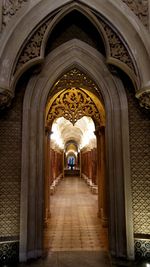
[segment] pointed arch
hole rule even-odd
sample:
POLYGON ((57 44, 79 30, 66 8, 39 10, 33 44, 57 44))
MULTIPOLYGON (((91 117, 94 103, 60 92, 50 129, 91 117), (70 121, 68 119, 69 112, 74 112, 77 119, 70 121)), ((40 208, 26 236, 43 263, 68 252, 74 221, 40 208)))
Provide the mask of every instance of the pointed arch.
MULTIPOLYGON (((7 27, 1 37, 0 44, 0 55, 1 59, 0 68, 0 95, 2 104, 7 104, 8 100, 14 96, 14 89, 16 81, 12 75, 14 66, 18 57, 21 48, 31 34, 41 22, 47 18, 47 17, 52 18, 54 14, 61 10, 65 10, 77 9, 84 13, 91 21, 93 14, 100 18, 103 17, 108 24, 117 32, 124 44, 130 52, 135 66, 138 71, 139 81, 137 85, 137 89, 136 96, 143 101, 143 106, 145 102, 147 108, 149 105, 149 95, 150 73, 149 71, 150 67, 150 41, 146 33, 144 26, 136 18, 134 21, 128 12, 123 12, 128 10, 126 6, 118 0, 114 1, 110 0, 107 1, 103 0, 99 1, 95 0, 91 2, 90 0, 81 0, 76 3, 75 1, 65 0, 60 0, 56 1, 52 0, 47 0, 43 1, 39 1, 36 3, 29 2, 26 10, 20 11, 19 16, 13 17, 13 26, 7 27), (86 12, 82 11, 86 8, 86 12), (91 15, 89 15, 91 11, 91 15)), ((36 63, 43 63, 43 57, 38 58, 36 63)), ((108 58, 108 62, 112 63, 112 58, 108 58)), ((118 65, 117 61, 113 62, 122 68, 122 64, 118 65)), ((127 71, 125 67, 123 71, 127 71)), ((95 19, 93 22, 96 25, 95 19)))
POLYGON ((111 255, 133 259, 134 255, 133 230, 131 191, 130 174, 129 145, 128 118, 128 114, 127 101, 125 91, 121 82, 118 78, 112 76, 109 72, 106 66, 103 58, 97 51, 86 44, 78 40, 72 40, 56 49, 48 56, 43 66, 42 72, 31 79, 25 93, 23 108, 22 157, 21 190, 20 238, 20 260, 23 261, 32 258, 36 258, 42 255, 43 203, 44 185, 43 187, 44 167, 44 117, 45 107, 50 90, 59 77, 69 69, 75 66, 80 70, 90 76, 97 85, 100 93, 103 97, 106 113, 106 138, 107 168, 107 179, 109 190, 109 239, 111 255))

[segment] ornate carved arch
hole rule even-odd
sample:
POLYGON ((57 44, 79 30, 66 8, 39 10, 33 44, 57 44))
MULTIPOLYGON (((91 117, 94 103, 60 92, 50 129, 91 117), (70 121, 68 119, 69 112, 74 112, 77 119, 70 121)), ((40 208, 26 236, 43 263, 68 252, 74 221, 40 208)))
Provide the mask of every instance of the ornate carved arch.
POLYGON ((51 90, 54 92, 58 92, 54 96, 50 98, 47 105, 46 112, 46 124, 51 125, 53 120, 59 117, 63 117, 68 120, 74 125, 77 121, 84 116, 88 116, 92 118, 96 124, 103 126, 105 125, 105 112, 104 107, 101 101, 97 98, 98 97, 91 92, 95 90, 98 94, 98 88, 94 82, 82 72, 77 69, 78 68, 73 68, 62 76, 55 84, 51 90))
POLYGON ((62 74, 67 72, 69 68, 78 67, 79 70, 90 76, 97 86, 104 100, 106 115, 106 134, 107 174, 109 189, 110 225, 109 224, 110 250, 111 254, 118 257, 122 257, 134 259, 133 229, 132 214, 131 191, 130 176, 129 157, 128 122, 127 101, 125 92, 122 83, 116 77, 112 77, 107 68, 104 59, 97 51, 86 44, 78 40, 74 40, 63 45, 51 53, 43 66, 42 72, 31 79, 25 94, 23 112, 23 129, 22 152, 21 212, 20 217, 20 260, 26 260, 29 258, 36 258, 42 254, 42 231, 43 197, 44 153, 43 149, 44 139, 44 130, 45 122, 43 114, 51 89, 62 74), (91 60, 93 63, 91 66, 91 60))
MULTIPOLYGON (((90 1, 81 0, 76 3, 69 3, 69 0, 57 1, 57 4, 51 4, 48 0, 33 6, 35 7, 29 14, 28 10, 25 14, 22 14, 21 20, 17 21, 14 25, 11 30, 8 28, 8 34, 3 33, 0 43, 1 50, 0 53, 1 57, 0 74, 0 102, 1 106, 9 105, 8 104, 14 93, 15 84, 22 73, 28 68, 34 64, 43 62, 44 57, 43 46, 47 39, 48 33, 53 27, 62 15, 70 10, 77 9, 85 14, 92 21, 104 38, 107 48, 107 62, 116 65, 124 70, 130 77, 134 83, 137 90, 136 97, 140 99, 142 105, 148 108, 149 106, 149 90, 150 76, 149 72, 150 64, 150 59, 149 52, 150 45, 149 41, 143 33, 145 30, 138 21, 134 22, 122 11, 122 4, 125 10, 126 8, 123 2, 121 5, 119 0, 117 0, 113 3, 112 1, 102 1, 98 3, 96 2, 92 5, 90 1), (13 38, 11 34, 16 35, 22 31, 22 34, 17 38, 13 38), (36 19, 33 20, 33 14, 36 14, 36 19), (23 28, 28 23, 29 27, 23 28)), ((30 12, 30 8, 30 3, 26 3, 30 12)))

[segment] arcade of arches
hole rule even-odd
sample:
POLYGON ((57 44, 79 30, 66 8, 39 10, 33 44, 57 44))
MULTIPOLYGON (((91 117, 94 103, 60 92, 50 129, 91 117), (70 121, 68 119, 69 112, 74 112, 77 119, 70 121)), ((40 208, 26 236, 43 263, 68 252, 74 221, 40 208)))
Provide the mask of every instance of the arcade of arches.
POLYGON ((56 0, 33 0, 7 1, 0 1, 0 263, 4 264, 16 261, 22 262, 41 257, 47 253, 63 251, 89 252, 86 256, 90 258, 90 251, 98 253, 105 252, 110 261, 113 257, 126 260, 148 259, 150 254, 150 189, 149 185, 150 177, 150 118, 149 114, 150 104, 150 25, 149 21, 150 13, 150 5, 148 0, 141 1, 125 0, 56 0))

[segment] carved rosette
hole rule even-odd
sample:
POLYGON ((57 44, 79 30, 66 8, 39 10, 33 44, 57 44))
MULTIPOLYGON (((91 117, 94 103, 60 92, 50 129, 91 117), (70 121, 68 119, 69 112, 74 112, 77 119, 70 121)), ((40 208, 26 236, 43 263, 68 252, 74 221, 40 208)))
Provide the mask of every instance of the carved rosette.
POLYGON ((2 27, 4 28, 8 23, 11 19, 23 5, 24 4, 28 2, 28 0, 2 0, 2 27))
POLYGON ((150 90, 148 91, 146 91, 139 94, 137 92, 136 96, 139 101, 141 107, 143 107, 147 109, 150 109, 150 90))
POLYGON ((137 1, 133 0, 122 0, 134 13, 140 20, 144 26, 148 28, 148 0, 137 1))
POLYGON ((0 108, 1 110, 7 107, 11 104, 12 96, 8 91, 3 90, 1 91, 0 92, 0 108))
POLYGON ((70 121, 73 125, 80 119, 84 116, 88 116, 92 118, 100 124, 101 121, 99 112, 95 104, 91 98, 83 91, 80 89, 76 88, 72 88, 64 91, 55 99, 51 106, 47 116, 47 124, 51 124, 52 121, 57 118, 62 117, 70 121))

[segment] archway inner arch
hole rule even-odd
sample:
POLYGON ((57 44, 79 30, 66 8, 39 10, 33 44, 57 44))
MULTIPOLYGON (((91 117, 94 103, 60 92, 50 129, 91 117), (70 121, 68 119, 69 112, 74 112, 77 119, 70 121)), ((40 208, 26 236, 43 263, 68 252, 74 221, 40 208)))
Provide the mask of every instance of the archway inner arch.
MULTIPOLYGON (((31 79, 25 94, 23 116, 23 132, 22 155, 22 174, 21 197, 20 250, 20 259, 25 260, 32 257, 36 258, 42 254, 42 235, 43 193, 44 153, 43 149, 44 139, 44 130, 45 122, 43 114, 48 99, 61 91, 71 88, 81 88, 83 91, 95 93, 100 101, 105 103, 106 119, 106 131, 105 135, 106 141, 107 168, 107 173, 109 192, 109 217, 110 221, 109 228, 109 241, 111 254, 118 257, 134 258, 133 245, 133 238, 131 200, 129 166, 128 114, 127 113, 127 101, 124 89, 122 83, 115 76, 112 78, 105 64, 103 57, 94 49, 88 45, 78 40, 72 40, 59 47, 48 56, 43 68, 42 72, 31 79), (64 74, 63 79, 67 83, 60 83, 61 79, 63 73, 67 74, 67 70, 75 66, 84 71, 79 71, 78 75, 73 74, 69 80, 64 74), (78 81, 82 81, 82 86, 76 85, 74 77, 78 77, 78 81)), ((49 131, 49 127, 47 127, 45 132, 49 131)), ((46 107, 46 114, 48 114, 48 110, 46 107)), ((94 97, 93 102, 97 100, 94 97)))

